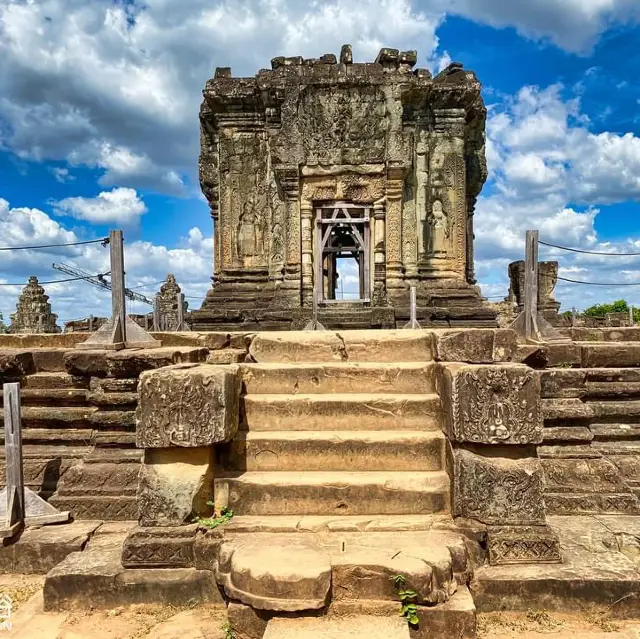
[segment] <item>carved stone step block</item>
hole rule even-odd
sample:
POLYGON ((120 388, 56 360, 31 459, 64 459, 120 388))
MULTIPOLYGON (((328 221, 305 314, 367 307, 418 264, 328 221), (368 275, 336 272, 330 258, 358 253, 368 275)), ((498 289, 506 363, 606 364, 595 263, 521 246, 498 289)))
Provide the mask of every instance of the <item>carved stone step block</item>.
POLYGON ((611 461, 603 458, 597 459, 543 459, 541 463, 543 467, 546 481, 546 489, 548 493, 565 493, 569 494, 588 493, 600 494, 628 492, 628 489, 619 471, 611 461))
POLYGON ((62 372, 42 372, 29 375, 21 379, 21 385, 23 389, 46 389, 50 390, 57 389, 87 389, 89 386, 89 382, 86 377, 72 375, 62 372))
POLYGON ((370 639, 409 639, 410 635, 407 623, 404 619, 393 617, 356 615, 348 617, 323 617, 299 619, 273 618, 267 624, 263 639, 314 639, 318 637, 325 639, 346 639, 352 637, 366 637, 370 639))
POLYGON ((510 527, 490 527, 488 531, 488 540, 489 558, 491 565, 523 564, 538 563, 561 563, 562 559, 558 536, 554 531, 545 526, 512 526, 510 527))
POLYGON ((213 447, 193 448, 146 449, 143 464, 140 471, 137 491, 139 508, 138 519, 141 526, 175 526, 190 522, 197 516, 210 516, 212 509, 207 503, 213 499, 213 447))
POLYGON ((402 363, 396 364, 352 363, 291 364, 245 364, 240 367, 246 394, 267 394, 356 393, 366 391, 372 393, 415 393, 426 394, 434 392, 434 382, 435 363, 402 363))
POLYGON ((506 362, 511 360, 516 350, 516 333, 510 330, 502 329, 469 329, 465 330, 434 330, 436 353, 436 359, 440 361, 453 362, 465 362, 474 364, 506 362))
POLYGON ((183 526, 146 528, 139 527, 130 532, 123 545, 122 558, 122 565, 128 568, 183 568, 194 567, 194 545, 198 528, 197 524, 183 526))
POLYGON ((98 393, 137 393, 138 381, 138 377, 118 379, 110 378, 90 377, 90 391, 98 393))
POLYGON ((86 394, 86 401, 93 405, 104 408, 132 408, 135 410, 138 400, 137 392, 95 392, 93 391, 86 394))
POLYGON ((543 494, 543 477, 542 466, 537 458, 519 458, 485 457, 463 449, 456 449, 454 453, 455 480, 454 485, 454 515, 496 525, 543 525, 545 521, 545 512, 543 494))
POLYGON ((70 511, 76 519, 100 519, 110 521, 132 521, 136 519, 138 511, 136 497, 130 496, 75 496, 53 495, 48 502, 60 510, 70 511))
POLYGON ((240 415, 240 402, 241 382, 238 366, 226 366, 200 365, 171 367, 145 373, 140 377, 140 397, 137 430, 137 446, 146 448, 185 447, 200 447, 231 440, 237 432, 240 415))
POLYGON ((506 364, 490 366, 475 365, 445 364, 439 368, 438 382, 445 418, 445 430, 452 441, 492 444, 509 444, 520 445, 530 443, 542 442, 542 418, 540 406, 540 378, 527 366, 516 364, 506 364))

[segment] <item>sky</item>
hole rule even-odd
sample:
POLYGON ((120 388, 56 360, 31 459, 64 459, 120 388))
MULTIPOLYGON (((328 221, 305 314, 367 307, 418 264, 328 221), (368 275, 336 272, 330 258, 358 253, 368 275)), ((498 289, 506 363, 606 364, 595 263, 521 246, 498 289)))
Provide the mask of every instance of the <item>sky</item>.
MULTIPOLYGON (((454 60, 477 73, 488 110, 487 143, 489 178, 477 203, 475 218, 476 273, 484 294, 495 300, 508 292, 507 263, 523 258, 525 229, 538 229, 543 241, 584 250, 608 253, 640 253, 640 1, 629 0, 297 0, 0 0, 0 247, 68 243, 105 237, 111 227, 124 229, 127 285, 151 297, 168 272, 174 272, 192 308, 199 308, 212 275, 212 223, 197 180, 198 114, 202 88, 217 66, 231 66, 234 76, 253 75, 278 55, 317 57, 351 42, 356 61, 373 61, 381 46, 418 50, 418 65, 438 71, 454 60)), ((560 282, 555 292, 564 309, 624 298, 640 307, 640 286, 624 286, 640 282, 640 256, 615 257, 563 252, 541 246, 540 259, 559 259, 561 278, 609 284, 605 287, 560 282)), ((30 274, 46 282, 68 277, 52 268, 53 262, 71 264, 93 274, 108 272, 108 250, 97 243, 61 249, 0 251, 0 309, 6 322, 30 274)), ((60 322, 110 312, 109 294, 82 281, 44 285, 60 322)), ((129 312, 143 312, 149 308, 140 302, 130 304, 129 312)))

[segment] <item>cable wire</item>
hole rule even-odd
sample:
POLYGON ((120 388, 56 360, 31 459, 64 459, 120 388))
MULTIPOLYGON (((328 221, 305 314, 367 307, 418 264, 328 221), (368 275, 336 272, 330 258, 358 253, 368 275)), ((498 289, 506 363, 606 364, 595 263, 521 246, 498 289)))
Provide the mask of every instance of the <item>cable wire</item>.
POLYGON ((640 282, 634 283, 615 283, 611 282, 609 283, 580 281, 562 277, 558 276, 557 279, 561 281, 577 284, 593 285, 602 286, 616 287, 621 286, 640 286, 640 282))
MULTIPOLYGON (((70 282, 82 280, 86 280, 86 276, 78 277, 47 281, 38 281, 38 285, 45 285, 70 282)), ((0 286, 11 286, 26 287, 29 283, 0 283, 0 286)), ((89 277, 103 277, 109 273, 104 274, 98 274, 89 277)))
POLYGON ((592 251, 561 246, 538 240, 538 243, 542 245, 562 250, 578 253, 606 256, 622 256, 626 257, 635 256, 640 256, 640 252, 634 253, 612 253, 592 251))
POLYGON ((105 246, 109 243, 109 238, 105 237, 100 239, 76 242, 72 243, 57 244, 43 245, 25 246, 13 247, 0 247, 0 251, 25 250, 31 250, 49 248, 73 246, 86 245, 88 244, 101 243, 105 246))

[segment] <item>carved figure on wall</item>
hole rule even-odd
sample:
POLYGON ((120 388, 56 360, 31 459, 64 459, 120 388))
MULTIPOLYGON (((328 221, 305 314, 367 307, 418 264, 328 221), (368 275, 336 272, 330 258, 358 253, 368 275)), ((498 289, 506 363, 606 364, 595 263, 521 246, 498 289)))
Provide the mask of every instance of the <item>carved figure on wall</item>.
POLYGON ((263 225, 259 223, 258 217, 253 197, 250 197, 247 201, 243 203, 242 211, 239 217, 237 233, 237 255, 242 260, 246 260, 251 266, 253 259, 263 254, 264 234, 263 225))
POLYGON ((450 226, 448 216, 444 209, 441 200, 435 200, 432 206, 432 210, 427 219, 430 232, 429 233, 428 243, 431 255, 447 254, 450 241, 450 226))

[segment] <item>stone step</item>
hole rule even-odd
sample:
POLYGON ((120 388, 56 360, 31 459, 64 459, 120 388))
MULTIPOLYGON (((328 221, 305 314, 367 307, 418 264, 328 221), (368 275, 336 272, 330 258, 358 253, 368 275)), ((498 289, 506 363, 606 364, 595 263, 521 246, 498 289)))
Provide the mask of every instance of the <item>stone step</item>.
POLYGON ((364 637, 368 639, 410 639, 409 627, 406 621, 398 616, 392 617, 385 617, 370 615, 356 615, 347 617, 331 616, 304 618, 272 618, 267 624, 263 639, 315 639, 319 637, 326 639, 358 639, 364 637))
MULTIPOLYGON (((21 402, 22 406, 38 406, 42 407, 49 406, 63 407, 68 406, 86 405, 87 401, 87 391, 84 389, 62 389, 58 388, 50 389, 35 389, 27 388, 21 390, 21 402)), ((3 405, 3 392, 0 390, 0 405, 3 405)))
POLYGON ((630 417, 635 418, 640 417, 640 400, 628 400, 626 401, 590 401, 585 404, 593 411, 594 418, 617 418, 630 417))
POLYGON ((600 441, 605 441, 609 440, 613 441, 622 440, 640 440, 640 424, 634 424, 614 423, 608 424, 590 424, 589 429, 592 433, 595 440, 600 441))
POLYGON ((628 342, 580 342, 582 367, 587 368, 635 368, 640 367, 640 343, 630 341, 628 342))
POLYGON ((128 408, 135 408, 138 402, 138 394, 135 392, 88 392, 86 396, 88 403, 102 408, 120 410, 128 408))
POLYGON ((71 375, 63 372, 41 372, 29 375, 23 378, 21 382, 22 389, 28 389, 32 390, 39 389, 87 389, 89 386, 89 379, 85 377, 71 375))
POLYGON ((268 363, 262 364, 245 364, 241 368, 246 394, 276 394, 357 393, 365 391, 369 393, 434 393, 434 363, 424 364, 419 362, 394 364, 380 363, 353 363, 283 364, 268 363))
POLYGON ((449 510, 450 479, 445 471, 427 472, 275 472, 247 472, 234 476, 220 477, 214 480, 215 500, 219 506, 228 505, 237 515, 385 515, 426 514, 449 510))
POLYGON ((441 431, 401 431, 256 431, 240 433, 223 453, 223 464, 228 470, 319 471, 428 471, 443 470, 444 464, 445 437, 441 431))
POLYGON ((585 385, 588 398, 613 398, 640 397, 640 382, 626 382, 622 381, 600 382, 591 382, 587 381, 585 385))
MULTIPOLYGON (((28 428, 44 428, 48 429, 63 428, 69 428, 84 429, 92 427, 92 423, 91 418, 98 409, 94 407, 42 407, 26 406, 21 409, 23 427, 28 428)), ((4 423, 4 416, 0 414, 0 423, 4 423)))
POLYGON ((331 394, 307 394, 289 395, 271 394, 249 395, 244 398, 245 418, 244 428, 250 431, 319 430, 397 430, 435 430, 440 428, 440 400, 436 394, 335 393, 331 394))
POLYGON ((283 331, 263 332, 256 335, 250 346, 250 354, 253 360, 260 363, 298 363, 321 362, 427 362, 433 360, 433 334, 426 330, 370 330, 364 331, 349 330, 345 331, 283 331))
MULTIPOLYGON (((92 443, 92 439, 94 431, 89 428, 63 428, 65 429, 35 428, 25 427, 23 420, 22 437, 23 442, 28 443, 34 443, 38 442, 55 444, 58 443, 71 443, 80 445, 84 444, 88 445, 92 443)), ((0 442, 4 443, 4 428, 0 428, 0 442)))
POLYGON ((324 532, 393 532, 426 531, 439 526, 446 526, 451 524, 450 514, 430 514, 428 515, 402 515, 380 516, 370 515, 298 516, 294 515, 254 516, 241 516, 235 515, 230 522, 226 524, 224 529, 226 533, 257 533, 261 532, 280 533, 311 532, 317 533, 324 532))

